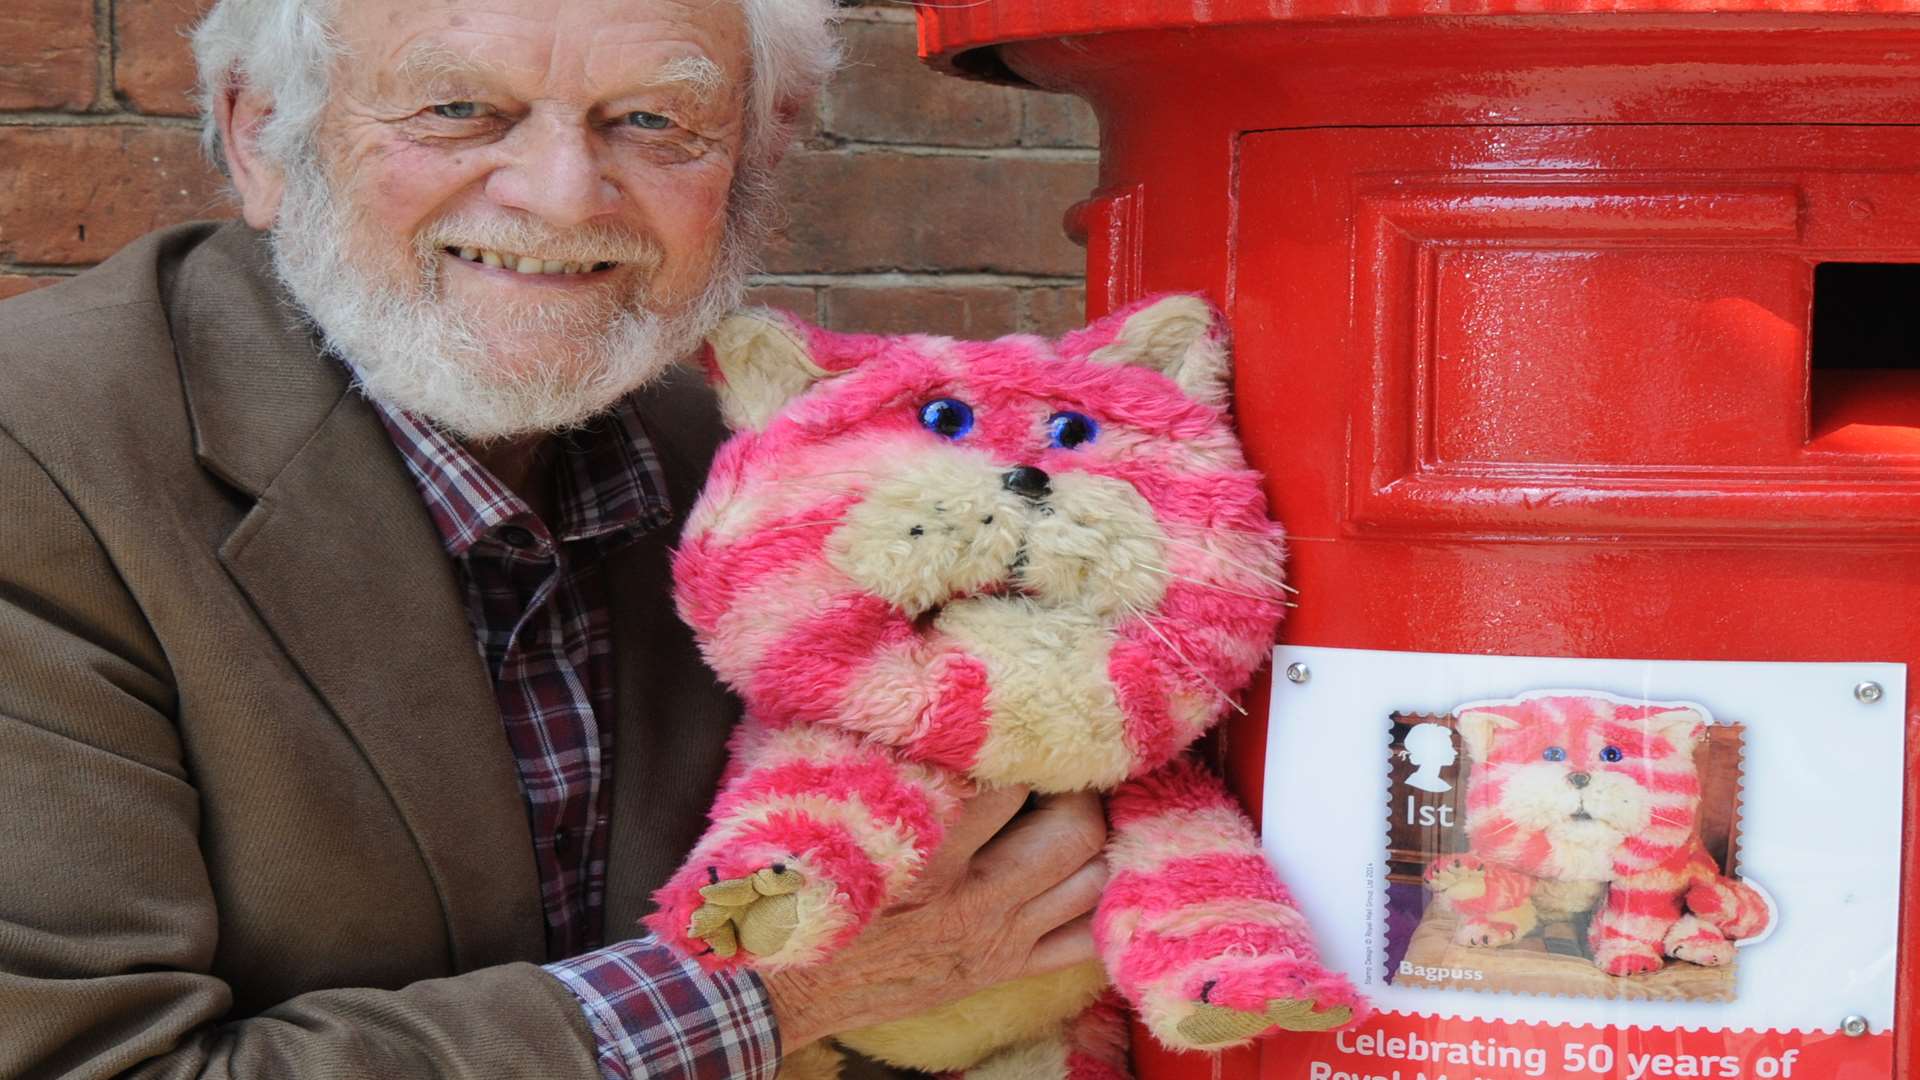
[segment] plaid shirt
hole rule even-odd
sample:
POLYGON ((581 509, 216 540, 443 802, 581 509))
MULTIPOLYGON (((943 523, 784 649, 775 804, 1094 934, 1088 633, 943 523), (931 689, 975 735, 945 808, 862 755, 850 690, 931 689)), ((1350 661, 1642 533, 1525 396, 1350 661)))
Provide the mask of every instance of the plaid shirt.
POLYGON ((755 976, 708 973, 648 937, 602 947, 608 798, 613 747, 611 637, 601 578, 604 556, 672 518, 663 476, 635 407, 629 401, 577 436, 562 438, 556 522, 551 528, 458 443, 415 417, 374 404, 411 473, 463 582, 470 622, 493 684, 527 804, 545 913, 550 972, 578 997, 595 1038, 602 1075, 610 1080, 650 1077, 771 1077, 779 1060, 778 1037, 765 991, 755 976))

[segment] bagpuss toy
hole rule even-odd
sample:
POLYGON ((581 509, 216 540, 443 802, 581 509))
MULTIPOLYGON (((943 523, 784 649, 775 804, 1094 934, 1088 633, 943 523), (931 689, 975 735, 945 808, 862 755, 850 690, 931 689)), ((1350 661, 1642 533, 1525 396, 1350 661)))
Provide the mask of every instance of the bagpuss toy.
POLYGON ((1427 885, 1459 913, 1456 944, 1494 948, 1526 936, 1544 918, 1566 918, 1593 910, 1587 941, 1595 964, 1609 975, 1628 976, 1658 971, 1668 956, 1709 967, 1731 962, 1736 941, 1764 931, 1771 916, 1763 896, 1744 882, 1723 875, 1700 841, 1696 827, 1701 791, 1693 754, 1708 721, 1698 707, 1668 704, 1626 704, 1605 696, 1557 693, 1464 707, 1455 722, 1473 764, 1466 797, 1470 854, 1435 858, 1426 871, 1427 885))
MULTIPOLYGON (((1011 984, 912 1019, 837 1036, 840 1043, 902 1067, 1010 1076, 1123 1077, 1125 1034, 1109 982, 1168 1046, 1217 1049, 1278 1028, 1325 1029, 1347 1022, 1362 1006, 1348 982, 1319 964, 1303 920, 1226 791, 1182 752, 1221 716, 1269 651, 1282 610, 1281 539, 1224 412, 1229 363, 1216 314, 1199 298, 1177 296, 1139 305, 1053 342, 1023 335, 985 343, 833 334, 773 312, 735 316, 710 338, 712 369, 726 419, 738 434, 719 454, 675 560, 676 600, 716 672, 745 699, 746 713, 710 827, 685 866, 657 895, 652 930, 706 961, 772 968, 821 962, 913 883, 971 785, 1024 784, 1039 792, 1109 791, 1111 878, 1094 920, 1104 963, 1011 984)), ((810 1076, 838 1071, 837 1051, 804 1054, 810 1076)))

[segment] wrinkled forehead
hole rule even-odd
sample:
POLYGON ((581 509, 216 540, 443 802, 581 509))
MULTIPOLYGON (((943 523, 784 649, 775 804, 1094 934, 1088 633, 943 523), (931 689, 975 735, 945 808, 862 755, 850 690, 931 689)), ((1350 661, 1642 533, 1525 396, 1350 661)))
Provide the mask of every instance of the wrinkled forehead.
POLYGON ((748 36, 741 4, 732 0, 524 0, 375 0, 343 4, 335 27, 348 52, 345 77, 377 91, 443 96, 456 91, 484 89, 531 98, 550 97, 610 100, 666 86, 694 93, 734 96, 745 83, 749 65, 748 36))

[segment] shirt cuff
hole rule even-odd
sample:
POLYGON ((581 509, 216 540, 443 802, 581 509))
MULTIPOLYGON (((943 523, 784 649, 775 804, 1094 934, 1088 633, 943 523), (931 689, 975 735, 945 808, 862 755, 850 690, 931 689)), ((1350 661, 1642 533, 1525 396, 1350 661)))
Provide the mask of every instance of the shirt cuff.
POLYGON ((543 968, 566 985, 579 1000, 597 1044, 597 1057, 604 1080, 639 1080, 643 1078, 772 1080, 780 1060, 780 1043, 770 1000, 758 976, 746 970, 708 972, 693 960, 680 957, 650 935, 596 950, 543 968))

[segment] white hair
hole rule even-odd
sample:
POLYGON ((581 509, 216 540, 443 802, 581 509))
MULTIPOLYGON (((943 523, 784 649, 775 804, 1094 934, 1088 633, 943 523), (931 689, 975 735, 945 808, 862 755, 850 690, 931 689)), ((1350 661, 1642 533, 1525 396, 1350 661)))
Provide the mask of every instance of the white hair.
MULTIPOLYGON (((230 89, 242 84, 267 92, 274 110, 260 133, 261 150, 282 165, 307 157, 327 98, 331 71, 345 51, 330 26, 340 0, 218 0, 191 35, 198 73, 203 145, 217 166, 225 167, 213 106, 230 89)), ((839 64, 841 52, 834 30, 834 0, 737 0, 743 12, 752 56, 741 172, 748 184, 768 182, 766 176, 792 137, 793 121, 839 64)))

